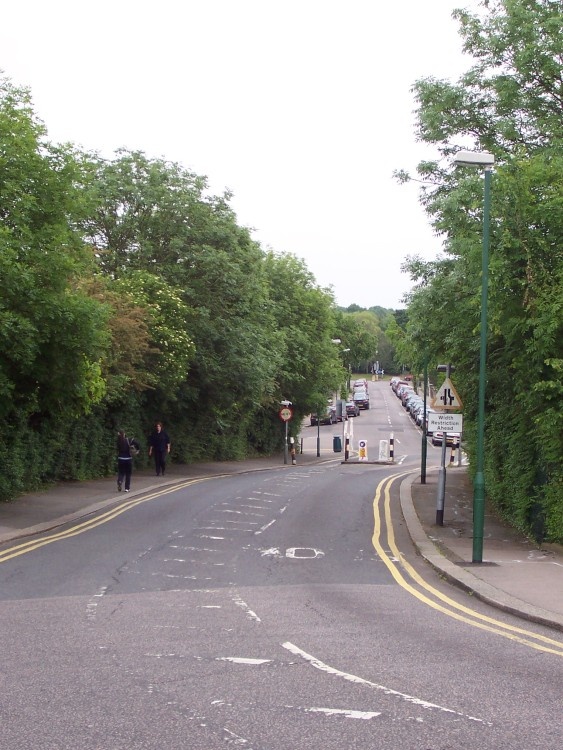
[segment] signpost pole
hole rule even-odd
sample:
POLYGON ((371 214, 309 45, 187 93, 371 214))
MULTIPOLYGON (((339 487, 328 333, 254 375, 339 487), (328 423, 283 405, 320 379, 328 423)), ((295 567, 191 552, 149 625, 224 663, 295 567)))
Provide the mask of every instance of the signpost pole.
POLYGON ((283 407, 279 412, 279 416, 285 424, 284 451, 284 464, 288 464, 288 425, 289 421, 293 416, 293 411, 290 407, 291 405, 291 401, 285 400, 280 403, 283 407))
POLYGON ((447 433, 448 432, 444 431, 442 440, 441 463, 439 471, 436 516, 436 525, 440 526, 444 526, 445 489, 446 485, 446 468, 445 461, 446 455, 447 433))

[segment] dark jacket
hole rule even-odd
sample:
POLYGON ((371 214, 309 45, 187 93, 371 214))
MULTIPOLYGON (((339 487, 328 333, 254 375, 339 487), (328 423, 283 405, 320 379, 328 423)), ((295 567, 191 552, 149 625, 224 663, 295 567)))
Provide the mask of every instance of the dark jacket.
POLYGON ((154 430, 150 437, 150 447, 155 451, 162 452, 166 452, 170 441, 169 437, 166 431, 163 429, 159 432, 154 430))
POLYGON ((124 438, 118 438, 117 444, 118 458, 123 459, 132 459, 131 449, 132 445, 138 452, 140 449, 140 445, 136 439, 132 438, 122 437, 124 438))

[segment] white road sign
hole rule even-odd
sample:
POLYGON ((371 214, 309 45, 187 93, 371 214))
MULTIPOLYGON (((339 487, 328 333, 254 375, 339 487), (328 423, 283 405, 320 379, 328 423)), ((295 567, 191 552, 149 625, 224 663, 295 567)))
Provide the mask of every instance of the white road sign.
POLYGON ((463 425, 463 414, 454 414, 446 412, 441 413, 435 412, 430 412, 428 415, 428 430, 432 432, 442 431, 449 433, 461 433, 463 425))

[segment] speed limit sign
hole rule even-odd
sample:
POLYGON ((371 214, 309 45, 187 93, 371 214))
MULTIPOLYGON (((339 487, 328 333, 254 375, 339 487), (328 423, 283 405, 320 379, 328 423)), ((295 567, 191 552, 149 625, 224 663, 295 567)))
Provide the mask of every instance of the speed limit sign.
POLYGON ((288 407, 283 407, 279 412, 279 416, 281 420, 285 422, 289 421, 292 417, 293 413, 292 409, 288 407))

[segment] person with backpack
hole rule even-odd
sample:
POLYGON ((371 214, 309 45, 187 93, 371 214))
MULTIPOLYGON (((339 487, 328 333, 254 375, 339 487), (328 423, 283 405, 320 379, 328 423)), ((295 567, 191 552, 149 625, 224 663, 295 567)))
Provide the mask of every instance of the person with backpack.
POLYGON ((156 422, 155 427, 149 439, 149 457, 154 455, 156 472, 157 476, 163 475, 164 477, 165 472, 167 455, 170 453, 170 439, 161 422, 156 422))
POLYGON ((118 462, 118 469, 117 488, 120 492, 124 483, 125 493, 130 491, 133 460, 133 455, 137 455, 140 450, 140 446, 137 440, 133 438, 127 438, 124 430, 119 430, 117 442, 118 462))

